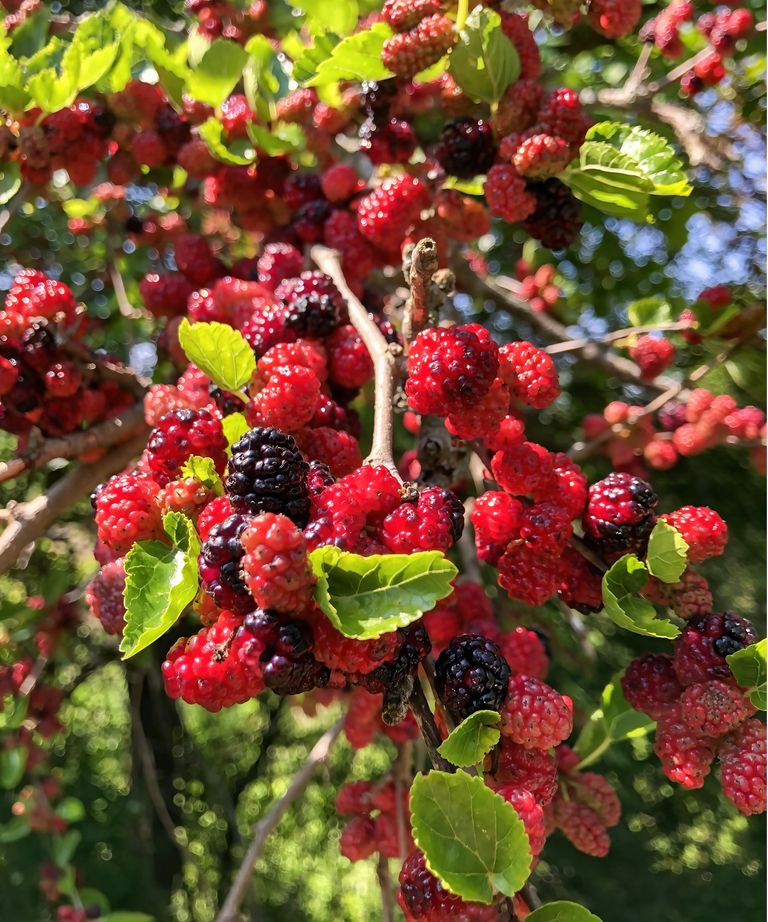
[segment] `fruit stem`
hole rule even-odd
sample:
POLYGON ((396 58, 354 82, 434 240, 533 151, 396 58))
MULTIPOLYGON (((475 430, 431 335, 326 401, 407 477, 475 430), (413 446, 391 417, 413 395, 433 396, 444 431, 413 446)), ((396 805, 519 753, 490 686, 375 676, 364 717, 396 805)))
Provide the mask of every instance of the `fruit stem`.
POLYGON ((468 14, 469 0, 459 0, 457 9, 456 26, 456 30, 460 31, 463 27, 466 21, 468 14))
POLYGON ((612 741, 610 737, 606 737, 606 739, 590 753, 575 766, 574 771, 580 771, 596 762, 612 745, 612 741))

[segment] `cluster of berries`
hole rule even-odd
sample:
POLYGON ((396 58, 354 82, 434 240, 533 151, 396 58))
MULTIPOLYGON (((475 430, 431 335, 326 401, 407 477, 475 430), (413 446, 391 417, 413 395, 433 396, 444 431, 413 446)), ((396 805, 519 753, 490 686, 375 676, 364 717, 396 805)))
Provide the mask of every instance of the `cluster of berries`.
POLYGON ((658 411, 655 417, 644 412, 644 407, 630 405, 622 401, 614 401, 607 405, 602 414, 591 414, 584 418, 582 425, 586 439, 601 439, 600 446, 615 470, 644 476, 648 466, 658 470, 669 470, 683 457, 693 456, 717 445, 726 444, 736 446, 746 444, 751 461, 760 472, 765 473, 765 451, 766 419, 764 411, 754 406, 739 407, 730 395, 714 395, 702 387, 689 392, 684 400, 671 401, 658 411))
POLYGON ((519 296, 527 302, 531 310, 537 313, 556 313, 562 294, 561 290, 555 281, 556 267, 550 263, 545 263, 535 269, 524 259, 519 259, 516 264, 516 277, 520 284, 519 296))
POLYGON ((757 641, 757 637, 749 621, 732 612, 703 614, 689 621, 676 641, 672 655, 648 654, 632 661, 621 681, 624 693, 631 705, 657 721, 655 750, 667 778, 690 790, 702 787, 716 757, 720 762, 722 792, 745 815, 766 812, 766 737, 764 724, 753 716, 756 710, 748 695, 749 690, 738 687, 725 658, 757 641))
MULTIPOLYGON (((719 84, 726 74, 724 59, 733 54, 738 41, 750 35, 754 26, 752 13, 744 7, 733 9, 729 7, 701 14, 696 20, 696 28, 707 40, 712 49, 711 53, 696 62, 692 68, 681 77, 681 92, 688 97, 694 95, 706 87, 719 84)), ((659 14, 646 22, 640 32, 640 39, 654 44, 666 58, 675 59, 684 53, 685 46, 679 32, 685 23, 693 22, 695 15, 694 5, 688 0, 673 0, 659 14)))
POLYGON ((365 781, 351 782, 341 787, 336 799, 336 809, 340 816, 350 817, 342 831, 340 842, 341 853, 352 862, 363 860, 377 853, 386 858, 397 858, 413 848, 408 805, 408 792, 404 789, 398 790, 395 780, 384 778, 377 782, 365 781))
POLYGON ((98 364, 80 359, 81 348, 76 358, 67 350, 69 345, 78 345, 86 327, 85 313, 67 286, 34 269, 23 269, 14 278, 0 313, 0 428, 26 439, 35 427, 46 436, 61 436, 117 414, 133 403, 133 397, 112 379, 99 379, 98 364))
POLYGON ((248 4, 228 3, 223 0, 185 0, 184 7, 186 12, 195 16, 197 20, 197 27, 201 34, 212 40, 221 37, 243 44, 254 34, 262 32, 265 26, 268 7, 266 0, 252 0, 248 4))
POLYGON ((70 106, 43 117, 39 109, 27 110, 18 121, 0 127, 0 153, 4 160, 17 160, 21 174, 31 184, 43 185, 49 182, 55 170, 66 170, 72 182, 81 186, 89 185, 96 177, 100 166, 109 153, 109 139, 116 122, 115 117, 103 103, 80 98, 70 106))

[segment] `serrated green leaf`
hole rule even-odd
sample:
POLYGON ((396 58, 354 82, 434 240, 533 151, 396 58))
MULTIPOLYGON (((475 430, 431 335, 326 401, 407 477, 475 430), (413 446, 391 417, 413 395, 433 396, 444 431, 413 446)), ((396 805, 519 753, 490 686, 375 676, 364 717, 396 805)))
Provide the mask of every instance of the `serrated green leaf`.
POLYGON ((196 479, 204 486, 213 491, 218 495, 223 495, 223 486, 221 478, 216 469, 213 459, 207 457, 191 455, 182 466, 180 473, 182 477, 190 477, 196 479))
POLYGON ((65 57, 66 61, 66 70, 63 62, 61 75, 53 67, 43 69, 27 79, 27 88, 31 97, 43 112, 53 112, 71 105, 77 95, 79 72, 79 52, 76 45, 72 44, 65 57))
POLYGON ((668 584, 677 583, 680 579, 687 566, 688 545, 678 530, 664 520, 658 520, 655 525, 649 538, 646 560, 646 566, 651 575, 668 584))
POLYGON ((311 34, 322 34, 333 33, 341 37, 348 35, 354 29, 357 24, 359 12, 357 0, 335 0, 331 3, 326 0, 288 0, 290 6, 304 13, 306 17, 305 22, 311 34))
POLYGON ((726 660, 737 683, 742 687, 749 690, 749 698, 755 706, 762 710, 766 710, 766 684, 768 680, 766 665, 766 639, 763 639, 727 656, 726 660))
POLYGON ((4 205, 14 196, 21 186, 21 180, 20 169, 18 163, 13 161, 2 164, 2 173, 0 173, 0 205, 4 205))
POLYGON ((224 130, 222 125, 216 118, 212 117, 198 127, 198 134, 206 143, 213 156, 222 162, 235 165, 247 165, 253 162, 255 158, 255 152, 252 145, 242 139, 235 141, 228 147, 224 140, 224 130))
POLYGON ((124 659, 131 657, 147 647, 170 629, 198 591, 198 558, 200 542, 192 522, 181 513, 168 512, 162 521, 167 535, 173 543, 171 547, 158 541, 140 541, 133 545, 125 559, 126 581, 124 595, 126 624, 120 646, 124 659))
POLYGON ((463 720, 449 735, 438 748, 438 752, 451 764, 462 767, 475 765, 498 743, 500 736, 498 725, 501 718, 498 712, 491 710, 480 710, 473 713, 463 720))
POLYGON ((286 77, 276 51, 265 35, 254 35, 245 46, 248 58, 243 74, 243 82, 246 98, 250 107, 265 122, 273 120, 276 114, 275 105, 286 77))
POLYGON ((577 198, 605 213, 619 217, 626 217, 636 221, 645 221, 649 213, 649 194, 652 184, 642 173, 636 163, 630 158, 606 144, 597 142, 586 142, 581 146, 579 158, 559 176, 566 183, 577 198))
POLYGON ((679 635, 679 629, 670 621, 656 617, 656 611, 651 603, 637 595, 647 581, 648 571, 645 565, 634 555, 623 555, 603 576, 602 589, 605 612, 614 623, 623 628, 637 634, 654 637, 672 639, 679 635))
POLYGON ((228 453, 231 453, 231 448, 244 434, 251 429, 244 415, 239 412, 234 412, 229 414, 222 419, 222 427, 228 443, 228 453))
POLYGON ((605 686, 601 695, 601 705, 590 716, 588 721, 582 729, 574 745, 575 750, 583 761, 594 760, 614 743, 646 735, 655 727, 655 722, 646 715, 633 709, 624 695, 621 685, 621 676, 617 675, 605 686))
POLYGON ((523 824, 513 807, 486 785, 481 778, 460 771, 454 774, 436 771, 416 776, 411 788, 410 805, 414 841, 425 856, 428 868, 451 891, 466 900, 490 904, 497 891, 511 897, 520 889, 530 873, 531 852, 523 824))
POLYGON ((668 302, 662 298, 656 297, 647 297, 632 302, 628 307, 627 311, 629 322, 634 326, 646 326, 665 323, 672 320, 672 309, 668 302))
POLYGON ((620 122, 604 121, 591 126, 586 135, 587 142, 603 142, 618 150, 636 163, 639 170, 651 183, 650 195, 690 195, 692 188, 688 183, 683 165, 666 139, 650 130, 620 122))
POLYGON ((337 629, 346 636, 362 639, 371 639, 414 622, 452 592, 451 582, 457 574, 456 567, 438 551, 364 556, 342 551, 332 546, 322 546, 311 552, 309 558, 316 579, 315 600, 337 629))
POLYGON ((217 38, 211 44, 196 67, 191 70, 187 83, 187 92, 195 99, 215 107, 219 106, 232 91, 238 82, 248 59, 248 54, 242 46, 228 39, 217 38))
POLYGON ((582 905, 569 901, 556 901, 542 905, 526 916, 526 922, 601 922, 600 918, 595 915, 582 905))
POLYGON ((118 54, 121 37, 116 34, 106 10, 102 9, 83 18, 79 23, 73 36, 72 43, 78 46, 79 65, 77 80, 78 89, 82 90, 96 84, 112 67, 118 54))
POLYGON ((295 57, 293 65, 293 77, 299 84, 304 84, 317 74, 318 69, 323 62, 330 58, 339 40, 336 35, 316 35, 313 45, 304 49, 301 54, 295 57))
POLYGON ((478 5, 469 15, 459 34, 457 43, 450 54, 449 71, 464 93, 476 102, 498 103, 507 88, 520 76, 520 61, 516 48, 503 31, 499 13, 478 5))
POLYGON ((380 22, 374 24, 371 28, 347 37, 335 45, 329 57, 319 63, 315 75, 303 83, 306 87, 341 80, 382 80, 394 75, 385 67, 381 59, 382 51, 385 41, 392 35, 392 31, 386 23, 380 22))
POLYGON ((27 759, 27 752, 25 746, 17 746, 12 748, 4 748, 0 749, 0 786, 7 790, 15 788, 19 783, 23 777, 27 759))
POLYGON ((252 349, 241 333, 228 325, 216 322, 206 322, 191 324, 185 317, 180 324, 178 335, 179 342, 188 359, 209 377, 218 386, 227 391, 237 392, 250 381, 256 367, 256 360, 252 349))

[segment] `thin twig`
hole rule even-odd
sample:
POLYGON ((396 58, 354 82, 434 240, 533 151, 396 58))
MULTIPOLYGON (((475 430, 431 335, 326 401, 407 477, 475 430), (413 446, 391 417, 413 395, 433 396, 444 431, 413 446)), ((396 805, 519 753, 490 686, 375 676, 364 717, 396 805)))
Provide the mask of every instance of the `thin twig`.
POLYGON ((430 325, 429 287, 434 274, 438 269, 437 245, 431 238, 425 238, 418 241, 410 250, 406 251, 407 269, 406 277, 411 292, 405 310, 402 327, 403 337, 406 345, 423 329, 430 325))
POLYGON ((36 660, 32 668, 19 687, 18 693, 21 698, 28 697, 36 686, 46 666, 48 661, 47 657, 40 655, 36 660))
POLYGON ((416 720, 433 766, 437 769, 448 772, 454 772, 455 768, 436 751, 443 741, 434 719, 420 682, 416 679, 410 701, 411 710, 416 720))
POLYGON ((400 747, 394 769, 394 776, 396 807, 396 820, 399 852, 401 860, 405 859, 407 852, 407 822, 405 814, 405 803, 403 795, 405 787, 409 787, 412 779, 413 751, 413 744, 411 740, 405 740, 400 747))
POLYGON ((107 262, 107 266, 110 278, 117 303, 121 315, 130 319, 141 319, 149 316, 147 311, 134 307, 131 303, 128 297, 123 277, 118 267, 115 250, 111 243, 108 249, 107 262))
POLYGON ((0 483, 19 476, 23 473, 38 470, 51 461, 57 459, 71 459, 91 450, 110 447, 126 441, 140 429, 148 429, 145 424, 143 403, 138 403, 122 413, 86 430, 77 431, 66 436, 47 440, 41 443, 35 450, 22 453, 20 456, 7 462, 0 462, 0 483))
POLYGON ((343 717, 316 742, 301 768, 294 776, 287 790, 254 827, 251 841, 232 885, 216 918, 216 922, 236 922, 240 917, 240 907, 247 893, 256 864, 262 853, 269 836, 290 806, 301 796, 308 786, 315 771, 328 757, 332 745, 341 732, 343 725, 343 717))
POLYGON ((125 466, 143 450, 147 438, 143 434, 118 447, 93 464, 80 466, 60 479, 45 493, 27 502, 10 505, 7 510, 9 520, 0 537, 0 574, 5 573, 15 562, 27 546, 38 540, 59 517, 82 497, 88 494, 102 481, 125 466))
POLYGON ((140 704, 143 691, 144 675, 136 675, 132 683, 134 691, 132 703, 133 714, 132 731, 137 754, 141 763, 142 773, 148 796, 154 808, 160 823, 171 841, 180 852, 183 858, 187 855, 186 850, 177 837, 176 826, 169 812, 158 781, 154 757, 142 724, 140 710, 140 704))
POLYGON ((311 256, 316 265, 332 279, 347 303, 350 321, 368 350, 374 365, 374 418, 371 451, 366 460, 368 464, 385 466, 402 483, 393 457, 393 426, 392 411, 395 388, 396 365, 395 360, 396 347, 390 345, 365 307, 349 288, 342 270, 337 252, 323 246, 317 245, 312 247, 311 256))
POLYGON ((383 854, 379 853, 376 869, 379 886, 381 891, 382 901, 382 922, 394 922, 394 899, 392 881, 389 869, 388 859, 383 854))
POLYGON ((691 329, 693 325, 688 321, 669 322, 630 327, 610 332, 596 339, 584 338, 570 340, 545 347, 544 351, 551 355, 574 351, 578 351, 591 344, 606 344, 615 342, 633 335, 655 332, 675 331, 691 329))
POLYGON ((87 369, 99 378, 106 380, 112 380, 141 398, 150 386, 152 382, 129 368, 104 356, 94 354, 84 345, 71 339, 62 346, 63 350, 84 363, 87 369))

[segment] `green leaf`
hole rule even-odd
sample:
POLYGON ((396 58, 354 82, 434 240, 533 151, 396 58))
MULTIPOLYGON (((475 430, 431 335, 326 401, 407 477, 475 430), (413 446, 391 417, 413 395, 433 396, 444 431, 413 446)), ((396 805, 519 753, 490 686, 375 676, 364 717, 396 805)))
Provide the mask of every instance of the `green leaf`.
POLYGON ((179 342, 188 359, 202 371, 219 387, 228 391, 237 392, 250 381, 256 367, 256 362, 253 350, 241 333, 226 324, 215 322, 204 322, 192 324, 185 318, 181 322, 178 334, 179 342))
POLYGON ((33 15, 26 18, 14 29, 11 35, 11 46, 13 54, 17 59, 27 58, 33 55, 44 46, 47 36, 51 13, 49 8, 44 6, 33 15))
POLYGON ((27 716, 29 700, 27 696, 21 697, 8 694, 2 701, 2 709, 0 709, 0 729, 16 729, 22 725, 27 716))
POLYGON ((7 162, 2 165, 2 173, 0 173, 0 205, 6 204, 16 193, 21 185, 20 167, 16 161, 7 162))
POLYGON ((497 726, 500 720, 500 713, 490 710, 479 710, 468 716, 455 728, 438 748, 438 752, 448 761, 457 766, 466 766, 475 765, 499 742, 500 732, 497 726))
POLYGON ((656 724, 646 715, 633 709, 624 695, 621 685, 621 676, 617 675, 603 688, 600 707, 593 712, 577 738, 574 748, 583 761, 595 754, 595 759, 613 743, 646 735, 656 724))
POLYGON ((232 91, 238 82, 248 59, 248 53, 236 42, 217 37, 211 44, 196 67, 191 72, 188 80, 187 91, 193 98, 215 107, 219 106, 232 91))
POLYGON ((605 143, 594 141, 587 141, 581 146, 579 158, 559 176, 571 189, 576 197, 585 203, 607 214, 639 221, 647 220, 649 211, 649 195, 653 187, 649 179, 643 175, 637 163, 628 156, 605 143))
POLYGON ((448 889, 466 900, 490 904, 497 891, 511 897, 520 889, 530 873, 531 853, 523 824, 513 807, 500 796, 487 787, 481 778, 460 771, 454 774, 436 771, 416 776, 411 788, 410 805, 414 841, 424 853, 429 870, 438 877, 448 889))
POLYGON ((595 915, 582 905, 569 901, 556 901, 542 905, 526 916, 526 922, 601 922, 600 918, 595 915))
POLYGON ((339 36, 346 36, 354 29, 357 24, 359 12, 357 0, 335 0, 331 3, 326 0, 288 0, 290 6, 303 12, 306 16, 306 25, 312 34, 334 33, 339 36))
POLYGON ((221 478, 216 469, 213 459, 207 457, 191 455, 183 465, 181 469, 181 476, 193 478, 197 480, 204 486, 213 491, 218 495, 223 495, 223 486, 221 478))
MULTIPOLYGON (((3 40, 0 44, 0 107, 12 113, 19 113, 23 111, 30 98, 29 93, 26 88, 26 79, 19 63, 10 53, 8 49, 8 40, 0 25, 0 36, 3 40)), ((6 169, 10 164, 4 164, 6 169)))
POLYGON ((275 106, 285 79, 285 74, 275 49, 265 35, 254 35, 245 46, 248 58, 243 75, 244 90, 249 106, 263 121, 272 121, 276 115, 275 106))
POLYGON ((198 127, 198 133, 206 143, 213 156, 222 162, 235 165, 246 165, 252 163, 255 158, 255 152, 252 145, 242 139, 235 141, 228 147, 224 141, 224 130, 222 125, 216 118, 212 117, 198 127))
POLYGON ((84 818, 86 814, 85 808, 83 802, 78 798, 69 796, 62 799, 56 806, 55 811, 56 815, 62 818, 68 823, 73 823, 78 822, 84 818))
POLYGON ((19 746, 6 749, 0 749, 0 785, 5 789, 12 789, 16 787, 23 777, 25 770, 27 756, 27 752, 25 746, 19 746))
POLYGON ((10 844, 19 840, 30 834, 31 829, 25 817, 23 816, 14 816, 6 824, 0 824, 0 844, 10 844))
POLYGON ((310 562, 316 579, 315 600, 337 629, 346 636, 364 639, 371 639, 414 622, 452 592, 451 582, 457 574, 457 568, 438 551, 364 556, 342 551, 332 546, 321 546, 310 553, 310 562))
POLYGON ((277 122, 273 126, 271 131, 264 126, 252 123, 247 126, 248 134, 253 144, 258 148, 259 152, 269 156, 278 156, 291 152, 296 152, 305 149, 306 143, 306 137, 301 125, 294 123, 277 122))
POLYGON ((587 141, 597 141, 606 143, 618 150, 635 162, 641 172, 651 183, 651 195, 690 195, 692 188, 688 182, 683 165, 666 139, 650 130, 620 122, 605 121, 593 125, 588 131, 586 137, 587 141))
POLYGON ((177 512, 169 512, 164 516, 163 523, 166 533, 173 543, 172 548, 158 541, 143 541, 135 543, 125 558, 126 583, 124 593, 126 624, 120 646, 124 659, 131 657, 147 647, 170 629, 188 604, 194 599, 198 589, 198 568, 197 559, 200 548, 200 542, 193 524, 186 516, 177 512))
POLYGON ((380 22, 374 24, 372 28, 347 37, 335 45, 329 57, 319 63, 315 75, 304 83, 306 87, 339 80, 382 80, 394 75, 385 67, 381 60, 382 50, 385 42, 393 33, 386 23, 380 22))
POLYGON ((478 5, 470 14, 459 34, 458 41, 450 56, 449 71, 464 93, 477 102, 497 103, 508 87, 518 79, 520 72, 520 61, 515 47, 503 32, 499 13, 478 5))
POLYGON ((338 37, 334 35, 317 35, 312 46, 305 48, 300 55, 294 59, 292 77, 298 82, 304 84, 316 75, 321 64, 332 56, 334 50, 338 43, 338 37))
POLYGON ((641 635, 662 638, 673 639, 679 635, 680 631, 671 621, 657 618, 654 606, 648 601, 637 596, 645 584, 649 575, 646 567, 635 555, 624 555, 603 575, 602 586, 604 609, 611 620, 622 628, 641 635))
POLYGON ((99 922, 154 922, 155 917, 142 912, 122 911, 115 911, 99 917, 99 922))
POLYGON ((244 415, 238 411, 225 416, 222 420, 222 427, 228 443, 228 449, 231 454, 231 447, 245 434, 251 429, 244 415))
POLYGON ((759 709, 766 710, 766 684, 767 680, 766 665, 766 638, 758 642, 727 656, 726 660, 737 683, 744 688, 748 689, 750 700, 759 709))
POLYGON ((663 520, 659 520, 655 525, 649 538, 646 560, 646 565, 651 575, 668 584, 677 583, 680 579, 687 566, 688 545, 678 530, 663 520))
POLYGON ((455 177, 448 177, 443 184, 443 188, 454 189, 466 195, 482 196, 484 192, 485 176, 477 176, 471 179, 459 179, 455 177))
POLYGON ((627 311, 630 324, 634 326, 645 326, 666 323, 672 320, 672 309, 668 302, 662 298, 656 297, 647 297, 633 302, 629 305, 627 311))
POLYGON ((79 66, 77 81, 78 89, 84 89, 95 84, 112 68, 119 51, 121 38, 115 31, 106 10, 102 10, 87 16, 81 20, 73 36, 72 42, 78 46, 79 66))

